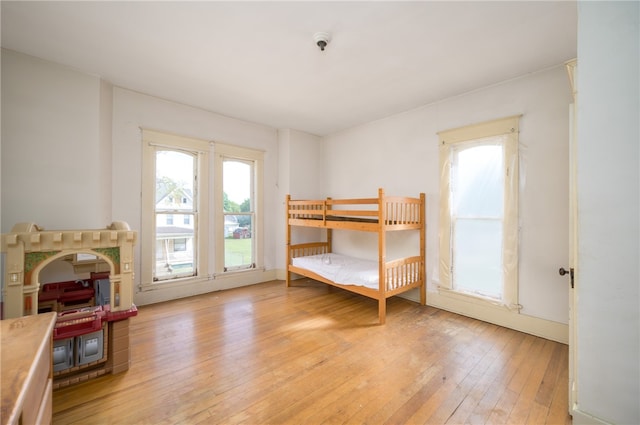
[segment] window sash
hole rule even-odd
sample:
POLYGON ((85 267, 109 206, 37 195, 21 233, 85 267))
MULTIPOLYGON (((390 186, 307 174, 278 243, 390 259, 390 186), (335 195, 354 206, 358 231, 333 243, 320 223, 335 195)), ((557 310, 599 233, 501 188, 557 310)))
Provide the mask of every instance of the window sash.
MULTIPOLYGON (((251 269, 255 267, 255 239, 252 234, 249 241, 244 241, 240 243, 248 243, 250 251, 247 262, 245 258, 244 252, 231 252, 231 246, 237 243, 234 241, 225 240, 224 247, 224 260, 223 270, 227 272, 251 269), (241 258, 240 264, 237 263, 237 258, 241 258)), ((255 161, 223 155, 222 160, 223 165, 228 162, 236 162, 244 164, 249 167, 249 179, 248 183, 249 187, 249 211, 239 212, 225 211, 223 206, 223 214, 226 223, 226 216, 243 217, 249 217, 249 222, 252 230, 255 219, 255 215, 253 208, 255 203, 254 198, 255 175, 254 171, 255 167, 255 161)), ((223 188, 226 186, 224 172, 223 174, 223 188)))
POLYGON ((140 241, 141 245, 141 289, 148 289, 169 283, 198 281, 208 278, 208 263, 206 255, 209 224, 208 209, 209 198, 206 190, 200 190, 200 186, 209 179, 208 175, 208 158, 209 142, 200 140, 148 130, 142 130, 142 136, 143 142, 142 217, 140 241), (182 202, 175 206, 161 206, 156 209, 156 153, 163 150, 180 152, 194 156, 193 205, 189 208, 185 208, 182 202), (179 227, 183 224, 184 216, 189 216, 190 224, 193 228, 193 252, 192 271, 173 270, 171 278, 162 275, 155 279, 154 263, 158 260, 156 232, 157 215, 173 215, 173 224, 179 227), (181 214, 183 219, 178 218, 181 214))
POLYGON ((518 150, 519 116, 514 116, 470 126, 439 132, 441 177, 440 182, 440 193, 439 264, 437 280, 440 289, 447 291, 456 291, 452 277, 453 256, 452 251, 453 226, 457 217, 451 217, 451 173, 454 149, 464 146, 488 142, 489 138, 500 137, 504 144, 504 210, 502 244, 503 287, 502 299, 494 302, 512 309, 518 309, 518 150))
POLYGON ((262 268, 263 250, 263 216, 262 212, 263 198, 262 190, 256 189, 261 187, 264 152, 251 149, 216 143, 214 147, 214 159, 215 203, 221 207, 215 209, 216 234, 225 235, 225 215, 250 215, 252 227, 251 232, 251 238, 253 257, 251 263, 240 267, 225 267, 225 237, 220 237, 215 239, 215 276, 227 273, 262 268), (225 212, 223 207, 224 175, 223 177, 224 164, 227 160, 243 162, 252 165, 250 184, 251 198, 250 212, 236 213, 225 212))

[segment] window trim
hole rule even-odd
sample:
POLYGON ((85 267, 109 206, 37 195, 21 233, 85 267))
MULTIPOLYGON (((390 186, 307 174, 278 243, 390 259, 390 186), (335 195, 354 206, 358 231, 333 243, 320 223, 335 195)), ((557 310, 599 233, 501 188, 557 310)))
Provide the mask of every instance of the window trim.
MULTIPOLYGON (((142 128, 142 174, 140 252, 141 250, 140 291, 147 291, 201 283, 215 279, 232 278, 240 273, 254 273, 259 270, 264 272, 264 215, 263 211, 264 187, 264 151, 193 138, 142 128), (199 235, 197 249, 198 276, 172 279, 154 282, 152 266, 154 249, 149 249, 151 243, 155 245, 155 222, 154 205, 155 191, 148 188, 155 188, 155 152, 157 148, 180 149, 197 154, 197 180, 195 189, 198 205, 193 205, 197 215, 194 214, 194 231, 199 235), (256 238, 255 244, 255 267, 239 270, 224 271, 224 220, 221 207, 218 211, 215 206, 223 204, 222 161, 224 157, 254 162, 254 180, 253 184, 255 221, 251 236, 256 238)), ((221 283, 216 286, 220 289, 226 288, 225 284, 221 283)))
POLYGON ((209 262, 207 256, 207 249, 209 230, 209 196, 207 190, 203 190, 209 180, 208 169, 208 159, 209 142, 203 140, 143 129, 142 134, 143 150, 142 159, 141 230, 140 234, 141 252, 141 282, 140 286, 143 290, 169 286, 173 284, 193 283, 209 279, 209 262), (195 189, 197 202, 194 206, 194 232, 198 233, 196 252, 197 275, 193 276, 153 282, 153 268, 155 244, 155 152, 160 149, 183 150, 192 154, 196 154, 196 173, 197 179, 195 189))
POLYGON ((216 237, 214 243, 215 248, 214 261, 215 266, 214 277, 236 273, 248 272, 258 269, 263 269, 263 248, 264 244, 263 237, 263 183, 264 151, 240 147, 215 142, 213 146, 213 156, 214 204, 221 208, 214 208, 213 219, 216 224, 215 233, 223 236, 216 237), (225 159, 237 160, 244 162, 253 162, 253 180, 252 184, 253 198, 253 211, 255 220, 252 224, 252 237, 255 245, 254 260, 255 267, 225 270, 224 249, 224 230, 223 191, 223 163, 225 159))
POLYGON ((521 307, 518 303, 518 245, 519 241, 518 220, 519 173, 518 154, 519 120, 522 115, 518 115, 454 129, 446 130, 438 133, 440 150, 440 162, 441 176, 440 181, 439 248, 439 282, 438 289, 443 294, 461 296, 465 299, 477 302, 494 304, 500 305, 512 310, 517 310, 521 307), (477 143, 478 139, 500 136, 505 136, 504 158, 506 175, 505 180, 503 251, 503 300, 498 300, 478 295, 457 291, 452 287, 451 270, 451 218, 450 214, 451 164, 452 146, 458 144, 477 143))

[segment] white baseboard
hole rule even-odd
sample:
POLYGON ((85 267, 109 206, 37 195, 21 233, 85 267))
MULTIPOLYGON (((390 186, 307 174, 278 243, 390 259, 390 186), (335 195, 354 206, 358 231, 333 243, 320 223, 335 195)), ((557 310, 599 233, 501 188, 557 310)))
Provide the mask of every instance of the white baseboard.
POLYGON ((216 291, 230 289, 275 280, 277 273, 275 270, 256 270, 225 274, 224 276, 219 276, 213 279, 203 279, 202 281, 186 283, 182 284, 178 283, 172 283, 160 284, 152 288, 147 287, 143 290, 134 294, 134 303, 139 306, 161 302, 203 294, 216 291))
POLYGON ((610 425, 609 423, 601 420, 595 417, 583 412, 578 408, 574 408, 571 413, 572 417, 572 424, 577 425, 610 425))
POLYGON ((434 292, 429 291, 427 294, 427 304, 431 306, 512 329, 566 344, 569 342, 569 325, 531 316, 521 314, 517 312, 488 304, 475 302, 461 298, 459 299, 434 292))

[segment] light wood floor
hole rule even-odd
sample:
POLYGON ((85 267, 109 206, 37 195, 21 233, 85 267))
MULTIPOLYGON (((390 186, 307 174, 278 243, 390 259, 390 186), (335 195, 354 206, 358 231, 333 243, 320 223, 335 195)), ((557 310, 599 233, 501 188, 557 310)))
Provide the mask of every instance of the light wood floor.
POLYGON ((53 398, 54 424, 342 424, 461 424, 466 423, 571 424, 567 411, 567 346, 395 297, 388 301, 387 324, 378 327, 376 301, 305 279, 290 289, 278 281, 138 308, 138 316, 131 319, 132 364, 127 372, 56 390, 53 398))

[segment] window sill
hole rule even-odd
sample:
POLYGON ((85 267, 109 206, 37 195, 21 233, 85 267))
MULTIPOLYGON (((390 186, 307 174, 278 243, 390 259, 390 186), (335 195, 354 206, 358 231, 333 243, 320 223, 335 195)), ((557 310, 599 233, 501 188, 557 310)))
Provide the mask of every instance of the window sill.
POLYGON ((519 305, 515 305, 509 306, 503 303, 499 300, 474 294, 463 292, 441 287, 438 287, 438 293, 442 296, 453 300, 466 302, 480 305, 484 307, 488 307, 511 312, 518 313, 521 306, 519 305))
POLYGON ((430 306, 494 324, 566 344, 568 343, 568 327, 566 323, 560 323, 537 317, 521 314, 517 309, 510 309, 494 301, 444 288, 438 288, 435 292, 432 288, 427 294, 427 301, 430 306))
POLYGON ((149 283, 141 283, 139 286, 141 292, 148 291, 159 290, 167 288, 180 287, 185 286, 189 286, 204 283, 212 279, 207 277, 199 277, 195 278, 191 277, 187 277, 185 278, 180 278, 165 280, 149 283))
POLYGON ((236 275, 244 275, 254 273, 260 273, 264 272, 264 267, 250 267, 252 268, 247 268, 233 269, 226 271, 213 274, 213 279, 222 279, 235 276, 236 275))
POLYGON ((150 283, 141 283, 139 286, 139 292, 143 292, 202 285, 212 285, 212 282, 220 282, 215 284, 215 290, 226 289, 237 286, 246 281, 250 281, 256 283, 264 280, 253 281, 257 279, 263 279, 266 272, 263 267, 255 268, 229 271, 203 277, 191 278, 193 277, 166 280, 150 283))

